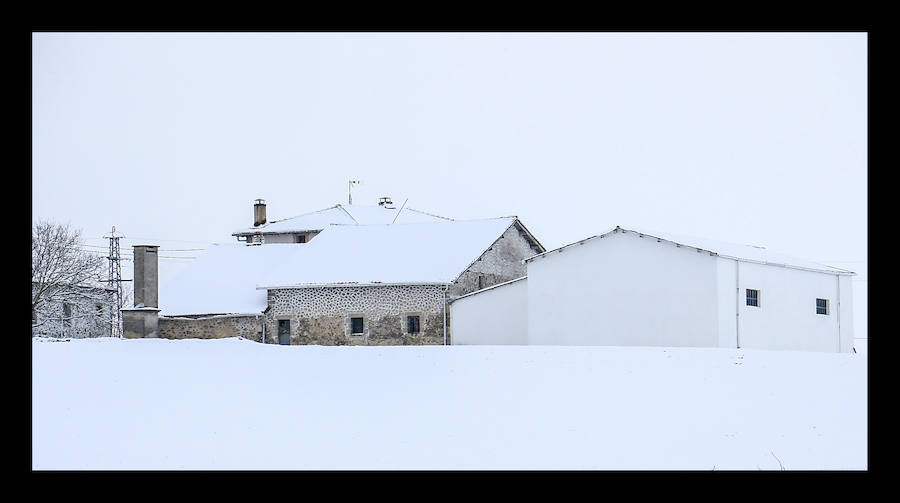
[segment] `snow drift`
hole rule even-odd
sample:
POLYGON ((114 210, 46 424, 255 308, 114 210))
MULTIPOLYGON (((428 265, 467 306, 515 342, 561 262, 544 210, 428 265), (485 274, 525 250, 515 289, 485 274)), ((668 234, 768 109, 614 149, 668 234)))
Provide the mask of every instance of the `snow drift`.
POLYGON ((240 340, 133 340, 97 339, 62 342, 34 338, 32 385, 32 466, 38 470, 302 469, 425 470, 738 469, 867 469, 866 355, 720 349, 514 346, 365 347, 276 346, 240 340))

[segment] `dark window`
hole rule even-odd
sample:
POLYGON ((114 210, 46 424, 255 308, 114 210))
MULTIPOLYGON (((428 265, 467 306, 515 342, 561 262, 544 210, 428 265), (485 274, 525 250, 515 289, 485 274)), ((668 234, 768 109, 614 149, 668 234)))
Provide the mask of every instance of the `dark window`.
POLYGON ((827 315, 828 313, 828 300, 826 299, 816 298, 816 314, 827 315))
POLYGON ((278 336, 279 344, 284 345, 290 345, 290 320, 278 320, 278 336))
POLYGON ((363 334, 363 317, 351 317, 351 334, 363 334))
POLYGON ((70 303, 63 303, 63 311, 64 323, 67 327, 71 325, 71 321, 72 311, 70 303))
POLYGON ((751 306, 759 307, 759 290, 747 289, 746 292, 747 297, 746 298, 746 305, 751 306))
POLYGON ((98 316, 102 316, 103 312, 103 308, 102 304, 98 304, 100 303, 96 304, 96 311, 98 316))
POLYGON ((479 274, 477 282, 478 286, 478 289, 480 289, 484 288, 484 277, 480 275, 479 274))
POLYGON ((304 235, 295 235, 295 243, 306 243, 306 236, 304 235))
POLYGON ((420 333, 420 317, 416 315, 417 316, 407 316, 407 333, 420 333))

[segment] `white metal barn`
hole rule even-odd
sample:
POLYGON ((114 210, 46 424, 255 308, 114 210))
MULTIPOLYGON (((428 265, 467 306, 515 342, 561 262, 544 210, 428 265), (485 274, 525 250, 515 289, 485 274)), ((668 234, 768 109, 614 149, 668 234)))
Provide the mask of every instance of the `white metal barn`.
POLYGON ((604 345, 619 346, 719 347, 841 352, 851 352, 853 340, 851 272, 771 252, 763 248, 653 232, 648 233, 616 227, 607 232, 527 258, 527 279, 475 292, 453 302, 451 309, 456 344, 604 345), (528 318, 525 334, 521 334, 521 323, 508 321, 523 314, 528 318))
POLYGON ((451 304, 454 336, 452 340, 452 345, 528 345, 527 328, 528 318, 527 313, 528 301, 527 276, 486 288, 454 299, 451 304))
POLYGON ((715 347, 850 352, 853 340, 851 272, 770 252, 760 247, 723 243, 695 238, 645 233, 616 227, 608 232, 528 258, 528 344, 715 347))

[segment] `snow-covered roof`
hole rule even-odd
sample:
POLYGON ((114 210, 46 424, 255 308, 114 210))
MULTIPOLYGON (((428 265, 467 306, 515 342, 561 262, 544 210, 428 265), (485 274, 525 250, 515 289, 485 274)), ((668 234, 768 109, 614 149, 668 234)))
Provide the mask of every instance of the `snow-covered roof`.
POLYGON ((245 314, 262 312, 267 306, 266 292, 255 289, 266 271, 272 268, 277 268, 301 246, 290 244, 247 245, 240 243, 212 245, 196 258, 190 266, 160 288, 159 303, 163 315, 222 314, 245 314))
POLYGON ((160 290, 159 301, 162 314, 168 316, 210 314, 243 314, 260 313, 267 307, 266 288, 310 286, 337 286, 407 284, 449 284, 482 255, 507 229, 518 221, 515 216, 480 220, 439 220, 426 223, 363 225, 330 225, 308 243, 252 245, 236 243, 211 246, 178 276, 165 284, 160 290))
POLYGON ((631 233, 641 236, 646 236, 708 252, 721 257, 747 262, 786 267, 835 274, 843 274, 852 275, 856 273, 823 264, 770 251, 763 247, 730 243, 709 239, 670 233, 646 230, 641 231, 628 229, 617 226, 604 232, 525 259, 524 261, 528 262, 556 251, 561 251, 571 246, 619 232, 624 233, 631 233))
POLYGON ((389 224, 393 222, 396 216, 396 223, 400 224, 409 223, 420 223, 438 221, 453 221, 450 219, 407 207, 388 208, 384 206, 374 205, 346 205, 338 204, 331 207, 285 219, 271 221, 258 226, 246 228, 236 231, 232 235, 239 235, 252 234, 257 232, 268 233, 283 233, 321 230, 332 224, 358 225, 389 224))
POLYGON ((263 280, 260 286, 269 288, 318 285, 447 284, 453 281, 476 260, 511 226, 517 221, 516 217, 493 218, 495 219, 442 221, 386 225, 331 225, 306 244, 296 247, 297 251, 283 266, 270 272, 263 280))

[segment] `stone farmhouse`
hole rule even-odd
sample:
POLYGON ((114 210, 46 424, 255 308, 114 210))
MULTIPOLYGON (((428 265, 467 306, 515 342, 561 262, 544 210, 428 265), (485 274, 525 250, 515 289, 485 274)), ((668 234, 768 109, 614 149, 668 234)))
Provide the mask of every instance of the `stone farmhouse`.
POLYGON ((377 205, 339 205, 286 219, 267 221, 265 200, 254 202, 254 226, 233 232, 239 243, 211 246, 186 271, 156 292, 157 264, 155 245, 135 246, 135 307, 122 310, 125 337, 200 338, 240 337, 273 344, 368 345, 449 344, 453 337, 447 304, 454 298, 522 276, 525 271, 524 259, 546 250, 516 216, 471 220, 456 220, 401 206, 397 209, 388 198, 382 198, 377 205))
MULTIPOLYGON (((59 285, 51 288, 42 295, 45 301, 32 311, 32 336, 60 338, 80 338, 107 337, 111 335, 116 290, 104 286, 90 285, 59 285)), ((32 282, 32 297, 39 288, 40 284, 32 282)))

